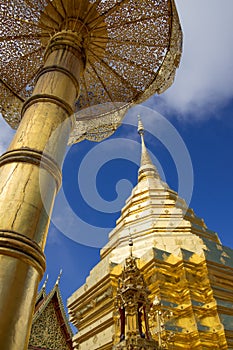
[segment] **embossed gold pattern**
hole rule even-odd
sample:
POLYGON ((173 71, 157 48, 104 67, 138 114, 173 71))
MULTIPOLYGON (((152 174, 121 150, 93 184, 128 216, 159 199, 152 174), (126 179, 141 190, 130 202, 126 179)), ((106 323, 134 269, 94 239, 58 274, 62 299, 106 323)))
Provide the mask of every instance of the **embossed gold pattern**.
POLYGON ((158 345, 152 338, 149 328, 149 320, 148 316, 150 308, 150 300, 147 296, 150 294, 142 274, 141 274, 136 262, 137 259, 133 256, 131 251, 130 256, 125 259, 125 264, 121 275, 118 280, 118 286, 115 301, 115 306, 117 317, 115 324, 116 329, 115 334, 116 342, 112 349, 115 350, 123 350, 133 348, 131 349, 138 350, 143 349, 154 350, 158 349, 158 345))
POLYGON ((46 295, 45 288, 46 287, 42 287, 42 290, 38 293, 37 299, 31 332, 28 350, 40 349, 63 350, 69 350, 73 349, 72 344, 72 332, 69 325, 66 317, 58 283, 54 287, 48 295, 46 295))
POLYGON ((36 82, 36 78, 44 64, 44 54, 47 46, 52 47, 50 39, 56 40, 56 33, 67 32, 77 33, 78 38, 76 42, 86 62, 84 73, 80 80, 80 94, 76 101, 76 127, 70 138, 70 143, 76 142, 86 138, 97 141, 112 134, 120 123, 126 110, 135 102, 141 102, 155 93, 160 93, 166 90, 172 83, 180 60, 182 41, 182 35, 176 8, 173 0, 147 0, 143 1, 123 0, 84 0, 76 2, 69 0, 39 0, 35 2, 31 0, 15 1, 6 0, 0 4, 0 88, 1 104, 0 111, 6 120, 13 128, 17 128, 21 117, 20 113, 23 102, 30 97, 36 82), (106 112, 93 106, 111 102, 106 112), (117 101, 122 103, 120 114, 114 113, 118 110, 117 101), (81 123, 82 134, 79 132, 81 123))

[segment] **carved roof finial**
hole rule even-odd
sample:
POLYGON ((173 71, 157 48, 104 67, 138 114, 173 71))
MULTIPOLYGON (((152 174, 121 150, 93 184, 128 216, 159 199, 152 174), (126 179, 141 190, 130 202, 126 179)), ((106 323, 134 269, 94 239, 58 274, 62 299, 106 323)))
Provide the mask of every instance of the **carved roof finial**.
POLYGON ((42 290, 46 291, 44 290, 46 290, 46 286, 48 282, 48 277, 49 279, 48 273, 46 277, 46 278, 42 287, 42 290))
POLYGON ((57 285, 58 286, 61 278, 62 272, 63 272, 61 268, 60 270, 60 273, 59 274, 55 285, 57 285))

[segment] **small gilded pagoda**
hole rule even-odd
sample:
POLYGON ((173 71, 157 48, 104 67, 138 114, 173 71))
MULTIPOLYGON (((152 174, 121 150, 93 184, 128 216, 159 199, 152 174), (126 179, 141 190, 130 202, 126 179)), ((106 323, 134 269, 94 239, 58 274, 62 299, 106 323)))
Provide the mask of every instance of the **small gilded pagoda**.
POLYGON ((142 141, 141 162, 138 174, 138 182, 123 208, 114 228, 110 233, 108 242, 101 251, 101 260, 91 271, 84 284, 68 299, 68 306, 70 319, 79 331, 73 338, 74 350, 151 349, 196 350, 233 349, 233 250, 222 245, 216 233, 208 229, 204 221, 195 215, 194 211, 162 180, 156 168, 151 161, 144 142, 144 129, 140 120, 138 130, 142 141), (129 233, 133 242, 132 253, 129 257, 129 233), (171 315, 166 319, 165 315, 171 315))
MULTIPOLYGON (((119 340, 113 348, 113 350, 125 350, 130 349, 139 350, 143 349, 154 350, 158 350, 158 344, 151 337, 148 320, 149 319, 150 301, 148 297, 149 291, 142 275, 137 266, 136 259, 132 254, 132 249, 130 256, 125 259, 125 264, 121 275, 118 281, 118 285, 115 303, 116 312, 115 313, 115 335, 119 340)), ((132 241, 130 241, 130 246, 132 247, 132 241)))

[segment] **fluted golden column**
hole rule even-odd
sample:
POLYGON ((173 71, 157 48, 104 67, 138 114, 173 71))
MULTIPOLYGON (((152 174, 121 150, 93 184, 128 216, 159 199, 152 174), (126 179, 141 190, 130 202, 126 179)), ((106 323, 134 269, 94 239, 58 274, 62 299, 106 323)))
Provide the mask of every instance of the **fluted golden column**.
POLYGON ((15 136, 8 150, 0 159, 0 262, 1 266, 0 273, 0 348, 6 350, 18 350, 27 349, 28 340, 38 284, 43 275, 45 268, 45 260, 43 252, 45 245, 49 222, 49 213, 52 209, 55 196, 61 183, 61 173, 60 169, 72 123, 70 117, 73 112, 74 102, 77 98, 79 90, 79 78, 84 69, 85 58, 80 48, 78 34, 68 31, 59 32, 51 39, 45 55, 45 65, 38 75, 34 91, 32 95, 23 106, 21 123, 15 136))

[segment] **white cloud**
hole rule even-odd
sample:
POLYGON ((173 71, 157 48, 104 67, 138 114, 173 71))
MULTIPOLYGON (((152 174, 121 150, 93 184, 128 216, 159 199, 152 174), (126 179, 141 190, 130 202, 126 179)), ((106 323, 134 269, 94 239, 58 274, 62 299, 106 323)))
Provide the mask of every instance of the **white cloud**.
POLYGON ((5 121, 0 114, 0 155, 5 152, 10 142, 11 141, 14 134, 14 132, 5 121))
POLYGON ((183 55, 181 65, 177 72, 175 83, 162 97, 162 101, 181 116, 188 113, 196 114, 196 118, 203 118, 207 112, 215 113, 219 107, 229 102, 233 95, 233 23, 232 19, 233 7, 233 0, 176 0, 184 35, 183 55))

